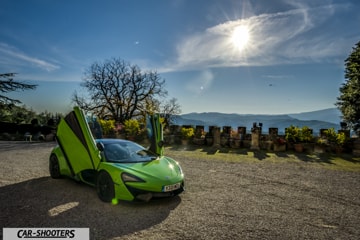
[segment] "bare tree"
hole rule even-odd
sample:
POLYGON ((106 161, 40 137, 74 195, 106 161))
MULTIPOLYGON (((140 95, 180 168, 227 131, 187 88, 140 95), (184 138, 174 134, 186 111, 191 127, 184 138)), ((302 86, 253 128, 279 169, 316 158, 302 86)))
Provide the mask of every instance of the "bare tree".
POLYGON ((181 107, 176 98, 173 98, 171 99, 163 105, 162 110, 161 112, 163 117, 164 117, 165 125, 168 126, 170 125, 172 121, 174 116, 180 114, 181 112, 181 107))
POLYGON ((109 117, 119 122, 124 122, 125 120, 144 115, 144 112, 150 111, 149 107, 154 106, 157 97, 163 97, 167 95, 167 91, 163 88, 165 83, 164 79, 160 78, 159 74, 155 71, 142 72, 137 65, 131 65, 123 60, 114 58, 103 63, 94 63, 85 73, 85 77, 81 85, 87 90, 88 98, 82 97, 75 92, 72 101, 87 111, 91 111, 101 118, 109 117))
POLYGON ((27 84, 23 82, 14 81, 13 78, 16 74, 17 73, 2 73, 4 74, 0 74, 0 104, 5 106, 6 105, 20 103, 22 102, 19 100, 13 99, 8 97, 4 95, 1 94, 5 93, 20 90, 25 90, 34 89, 38 86, 37 85, 31 84, 27 84))

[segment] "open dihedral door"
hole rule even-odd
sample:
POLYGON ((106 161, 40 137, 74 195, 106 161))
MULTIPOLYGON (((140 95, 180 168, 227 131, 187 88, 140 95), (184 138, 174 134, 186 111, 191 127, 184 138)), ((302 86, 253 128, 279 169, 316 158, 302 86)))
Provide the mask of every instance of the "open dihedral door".
POLYGON ((149 139, 151 144, 149 150, 158 155, 161 156, 163 155, 163 148, 164 143, 163 138, 163 132, 162 125, 160 121, 160 115, 158 114, 153 114, 155 115, 151 115, 147 116, 147 130, 149 139))
POLYGON ((57 129, 56 138, 61 149, 68 164, 73 176, 78 174, 84 170, 92 170, 96 169, 100 162, 100 155, 90 129, 86 121, 85 115, 82 110, 78 107, 74 107, 73 111, 68 114, 65 118, 61 119, 57 129))

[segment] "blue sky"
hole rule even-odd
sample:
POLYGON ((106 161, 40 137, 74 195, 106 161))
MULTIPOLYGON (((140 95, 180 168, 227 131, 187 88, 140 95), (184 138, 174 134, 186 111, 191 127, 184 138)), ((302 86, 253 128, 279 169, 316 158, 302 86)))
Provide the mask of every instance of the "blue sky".
POLYGON ((199 0, 76 0, 14 0, 1 0, 0 17, 0 73, 17 72, 16 80, 38 84, 37 89, 9 94, 35 110, 65 113, 71 109, 71 97, 75 90, 79 91, 84 72, 92 63, 113 58, 120 58, 137 65, 143 70, 155 70, 167 81, 165 86, 170 98, 177 98, 183 113, 196 112, 215 112, 249 114, 272 114, 305 112, 334 107, 340 86, 344 81, 344 61, 360 38, 360 1, 356 0, 199 0))

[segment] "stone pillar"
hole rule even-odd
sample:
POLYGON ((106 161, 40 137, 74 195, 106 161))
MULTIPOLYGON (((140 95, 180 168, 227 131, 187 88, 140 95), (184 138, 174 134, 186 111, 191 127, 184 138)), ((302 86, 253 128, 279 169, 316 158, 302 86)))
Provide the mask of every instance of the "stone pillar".
POLYGON ((275 140, 277 138, 278 134, 278 128, 269 128, 269 139, 271 140, 275 140))
POLYGON ((200 125, 197 125, 195 129, 195 133, 194 137, 193 142, 198 145, 202 145, 205 144, 204 126, 200 125))
POLYGON ((252 132, 251 137, 251 145, 250 149, 255 150, 259 150, 260 148, 260 142, 261 128, 259 127, 254 126, 251 131, 252 132))
POLYGON ((179 125, 171 125, 170 128, 170 140, 172 143, 176 143, 177 144, 181 143, 181 126, 179 125))
POLYGON ((220 147, 220 128, 218 127, 214 127, 213 130, 213 147, 220 147))
POLYGON ((223 134, 225 134, 230 135, 231 133, 231 126, 223 126, 223 134))
POLYGON ((354 142, 353 145, 353 147, 352 152, 353 156, 358 157, 360 157, 360 137, 357 137, 354 142))
POLYGON ((213 145, 213 129, 216 127, 214 126, 209 126, 209 131, 206 133, 205 138, 205 143, 206 145, 211 146, 213 145))
POLYGON ((221 134, 220 135, 220 142, 221 146, 229 146, 230 144, 231 127, 232 126, 223 126, 223 130, 221 134))
POLYGON ((238 131, 239 137, 241 141, 245 140, 246 132, 246 127, 238 127, 238 131))
POLYGON ((204 126, 202 125, 196 125, 195 132, 195 137, 201 137, 201 136, 204 131, 204 126))

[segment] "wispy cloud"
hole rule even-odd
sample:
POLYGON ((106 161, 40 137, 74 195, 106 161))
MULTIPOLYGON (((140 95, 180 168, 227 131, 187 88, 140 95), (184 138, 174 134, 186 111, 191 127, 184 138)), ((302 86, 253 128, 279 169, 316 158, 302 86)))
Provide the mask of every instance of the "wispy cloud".
POLYGON ((345 50, 349 45, 349 41, 338 35, 327 33, 315 32, 323 26, 319 26, 332 19, 335 9, 339 9, 340 6, 328 5, 312 8, 293 4, 296 9, 275 13, 266 13, 252 16, 252 17, 230 21, 211 27, 205 30, 186 37, 177 45, 177 56, 176 63, 166 69, 168 71, 174 70, 216 67, 249 66, 268 66, 272 65, 302 63, 312 61, 321 61, 328 58, 342 56, 345 50), (232 43, 231 38, 233 30, 238 26, 246 26, 250 34, 250 39, 246 47, 240 50, 232 43))
POLYGON ((59 66, 38 58, 32 57, 5 43, 0 43, 0 50, 4 55, 2 61, 6 61, 6 57, 8 61, 15 62, 13 61, 18 62, 18 65, 30 64, 37 67, 45 70, 49 72, 60 68, 59 66))
POLYGON ((289 75, 264 75, 261 77, 269 79, 287 79, 292 78, 295 76, 289 75))

